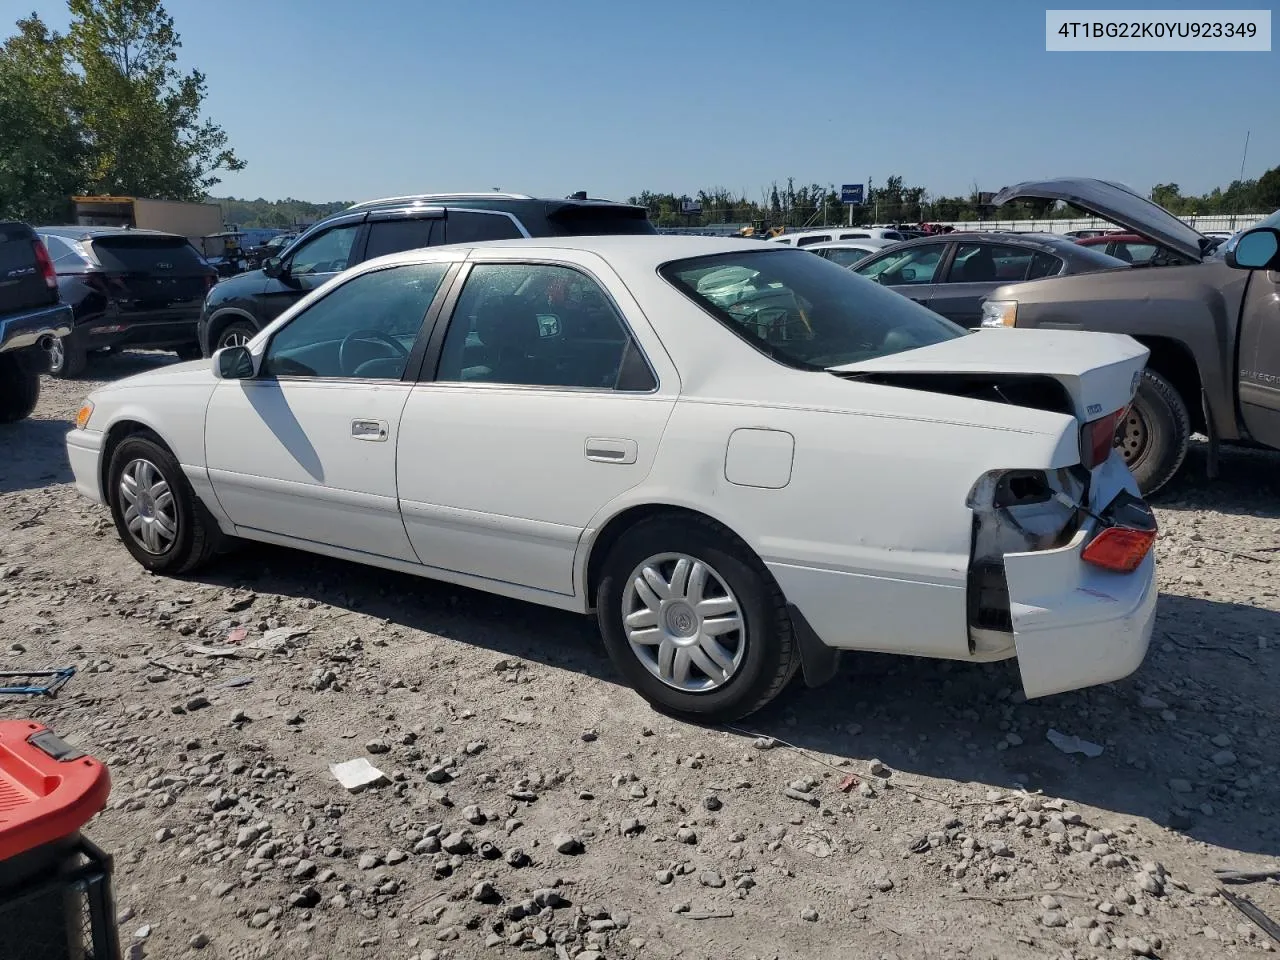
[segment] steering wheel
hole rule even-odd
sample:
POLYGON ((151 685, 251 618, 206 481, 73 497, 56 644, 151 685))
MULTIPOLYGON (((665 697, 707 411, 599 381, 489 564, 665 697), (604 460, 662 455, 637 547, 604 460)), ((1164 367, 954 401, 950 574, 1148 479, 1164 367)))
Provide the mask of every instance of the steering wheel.
POLYGON ((348 362, 349 345, 358 340, 369 341, 376 341, 391 347, 396 357, 402 359, 407 359, 409 352, 398 340, 383 332, 371 329, 361 329, 352 332, 344 338, 339 347, 339 366, 346 376, 354 375, 353 369, 348 362))

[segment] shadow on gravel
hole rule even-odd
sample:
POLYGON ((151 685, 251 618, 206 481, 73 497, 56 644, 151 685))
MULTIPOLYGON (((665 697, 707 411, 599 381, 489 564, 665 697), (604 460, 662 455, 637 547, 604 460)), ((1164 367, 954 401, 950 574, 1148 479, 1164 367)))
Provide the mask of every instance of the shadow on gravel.
POLYGON ((1219 458, 1219 477, 1215 481, 1206 478, 1207 444, 1198 442, 1192 446, 1184 466, 1175 480, 1151 500, 1154 508, 1174 511, 1211 510, 1234 516, 1251 516, 1272 519, 1280 518, 1280 452, 1236 447, 1222 447, 1219 458))
POLYGON ((63 446, 65 434, 74 426, 69 420, 29 419, 15 423, 0 425, 0 495, 69 482, 73 479, 63 446))
MULTIPOLYGON (((825 687, 807 691, 800 681, 765 710, 735 726, 776 737, 799 747, 856 760, 880 759, 897 771, 1003 788, 1022 784, 1029 789, 1169 825, 1172 810, 1179 810, 1178 828, 1194 838, 1244 852, 1280 855, 1280 782, 1247 764, 1274 765, 1273 742, 1280 729, 1280 671, 1272 654, 1257 651, 1257 637, 1280 637, 1280 613, 1241 605, 1164 594, 1156 633, 1146 663, 1134 677, 1105 686, 1024 703, 1012 699, 1020 687, 1015 662, 975 665, 873 654, 848 655, 837 678, 825 687), (1050 727, 1105 745, 1103 756, 1093 759, 1059 753, 1044 737, 1050 727), (1156 690, 1169 704, 1172 720, 1138 699, 1159 681, 1180 681, 1193 673, 1196 693, 1182 698, 1156 690), (1209 738, 1228 731, 1243 762, 1229 767, 1214 766, 1209 738), (1175 777, 1192 782, 1191 794, 1173 794, 1168 784, 1175 777), (1254 774, 1259 782, 1243 786, 1243 799, 1232 794, 1235 780, 1254 774), (1017 730, 1023 744, 997 750, 1010 728, 1017 730), (1241 703, 1250 710, 1235 717, 1241 703)), ((620 683, 590 619, 441 583, 274 547, 252 546, 198 575, 201 582, 316 600, 485 649, 620 683)), ((795 770, 814 773, 811 763, 796 757, 795 770)), ((975 786, 970 792, 982 797, 987 786, 975 786)))
POLYGON ((91 354, 88 359, 88 365, 77 380, 98 381, 114 381, 180 362, 176 354, 165 351, 127 351, 111 351, 99 354, 91 354))

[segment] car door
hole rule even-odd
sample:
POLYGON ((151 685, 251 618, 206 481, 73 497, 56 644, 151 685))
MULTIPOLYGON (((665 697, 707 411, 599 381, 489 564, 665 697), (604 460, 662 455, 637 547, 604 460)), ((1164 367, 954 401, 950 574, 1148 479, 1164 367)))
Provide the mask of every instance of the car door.
POLYGON ((622 282, 594 254, 561 252, 570 262, 500 259, 498 252, 468 266, 447 325, 437 324, 421 382, 412 389, 402 417, 398 465, 400 505, 410 540, 423 565, 503 584, 569 597, 582 588, 573 577, 575 549, 586 526, 601 508, 646 477, 679 390, 674 368, 622 282))
POLYGON ((928 306, 934 292, 936 278, 944 261, 944 257, 950 244, 946 241, 940 241, 890 249, 880 256, 861 263, 854 272, 891 288, 918 303, 928 306))
POLYGON ((353 261, 353 251, 365 217, 363 213, 332 221, 332 225, 309 236, 290 251, 280 265, 278 276, 268 276, 257 298, 261 325, 265 326, 308 294, 347 268, 353 261))
POLYGON ((1250 436, 1255 440, 1270 447, 1280 449, 1280 271, 1254 270, 1250 272, 1241 314, 1239 391, 1242 418, 1250 436))
POLYGON ((960 242, 940 282, 935 286, 929 306, 936 312, 962 326, 974 328, 980 327, 982 303, 991 292, 1001 285, 1025 280, 1029 276, 1036 251, 1031 248, 981 241, 960 242))
POLYGON ((408 561, 416 559, 400 518, 396 487, 396 458, 401 412, 413 384, 405 371, 416 368, 426 341, 419 343, 425 319, 450 264, 444 262, 402 264, 357 274, 307 306, 272 333, 261 351, 258 374, 247 380, 220 380, 211 398, 205 418, 206 461, 215 496, 232 522, 251 536, 325 546, 408 561))

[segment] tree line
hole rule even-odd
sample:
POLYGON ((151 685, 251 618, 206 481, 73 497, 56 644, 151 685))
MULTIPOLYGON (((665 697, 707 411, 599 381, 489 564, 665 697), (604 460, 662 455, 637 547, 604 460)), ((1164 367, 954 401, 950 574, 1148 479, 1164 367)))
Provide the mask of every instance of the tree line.
POLYGON ((222 128, 200 114, 206 91, 205 75, 196 69, 183 73, 176 66, 181 40, 160 0, 68 0, 71 23, 65 34, 51 30, 36 13, 17 21, 16 31, 0 45, 0 216, 40 223, 62 222, 70 215, 70 196, 111 194, 182 200, 201 200, 220 180, 218 173, 243 169, 222 128))
MULTIPOLYGON (((989 205, 991 194, 979 190, 976 184, 966 196, 935 195, 922 186, 906 186, 901 176, 888 176, 882 185, 865 184, 864 203, 851 209, 843 205, 835 184, 797 184, 794 178, 764 188, 757 199, 719 187, 682 194, 645 191, 627 200, 646 207, 652 220, 660 227, 690 227, 748 223, 796 228, 848 222, 851 214, 853 224, 943 222, 988 219, 1015 220, 1082 217, 1089 214, 1051 201, 1029 201, 1006 204, 996 210, 989 205), (697 204, 697 213, 684 213, 689 203, 697 204)), ((1225 188, 1217 187, 1202 196, 1183 195, 1176 183, 1160 184, 1152 189, 1151 199, 1179 215, 1201 215, 1270 212, 1280 207, 1280 165, 1252 180, 1234 180, 1225 188)))

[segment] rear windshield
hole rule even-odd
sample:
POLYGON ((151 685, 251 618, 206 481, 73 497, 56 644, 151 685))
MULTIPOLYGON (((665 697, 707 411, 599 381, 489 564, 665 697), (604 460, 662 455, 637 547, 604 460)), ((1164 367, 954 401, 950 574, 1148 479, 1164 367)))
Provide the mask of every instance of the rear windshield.
POLYGON ((92 246, 95 256, 104 268, 109 271, 185 274, 206 273, 208 269, 195 249, 189 242, 182 238, 153 237, 105 237, 92 240, 92 246))
POLYGON ((908 299, 806 250, 784 248, 776 250, 739 252, 675 261, 662 266, 660 274, 688 297, 746 341, 779 362, 798 369, 819 370, 897 353, 963 336, 968 331, 908 299))
POLYGON ((656 234, 656 229, 643 208, 631 208, 616 206, 565 205, 548 213, 548 222, 553 236, 627 235, 656 234))
POLYGON ((1049 246, 1060 248, 1069 254, 1074 261, 1072 272, 1078 273, 1088 269, 1109 269, 1131 266, 1127 261, 1108 255, 1104 252, 1105 244, 1099 245, 1084 245, 1071 242, 1061 243, 1054 241, 1048 241, 1049 246))

